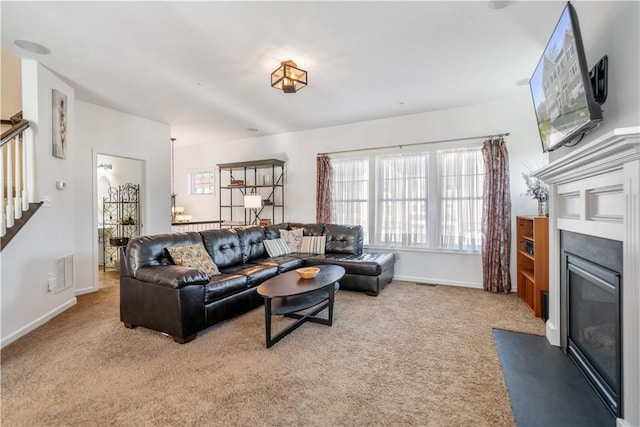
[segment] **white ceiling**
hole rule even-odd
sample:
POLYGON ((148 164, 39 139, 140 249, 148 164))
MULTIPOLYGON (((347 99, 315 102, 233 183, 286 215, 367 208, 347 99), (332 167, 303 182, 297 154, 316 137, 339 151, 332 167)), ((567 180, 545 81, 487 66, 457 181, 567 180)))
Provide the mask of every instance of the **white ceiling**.
MULTIPOLYGON (((518 96, 524 89, 516 83, 530 77, 566 2, 494 2, 508 7, 493 10, 487 1, 429 2, 16 2, 1 1, 2 45, 23 58, 36 59, 73 86, 78 99, 169 124, 172 135, 182 144, 218 143, 253 137, 458 107, 518 96), (270 87, 270 74, 281 62, 290 58, 308 72, 309 85, 295 94, 285 94, 270 87), (13 41, 21 39, 40 43, 52 50, 50 55, 32 54, 17 47, 13 41)), ((597 31, 606 31, 612 3, 606 2, 575 2, 584 38, 598 37, 597 31)))

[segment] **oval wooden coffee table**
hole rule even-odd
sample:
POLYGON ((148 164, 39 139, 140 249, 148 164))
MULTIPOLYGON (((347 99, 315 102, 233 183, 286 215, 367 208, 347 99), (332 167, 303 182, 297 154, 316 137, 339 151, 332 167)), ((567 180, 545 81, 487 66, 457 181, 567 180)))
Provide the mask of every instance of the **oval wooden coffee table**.
POLYGON ((345 275, 344 267, 329 265, 317 266, 321 269, 314 279, 301 279, 296 271, 283 273, 264 282, 257 289, 258 294, 265 298, 265 315, 266 345, 268 349, 285 336, 307 321, 332 326, 334 297, 339 287, 338 281, 345 275), (271 337, 271 319, 273 315, 284 315, 298 320, 275 336, 271 337), (328 318, 315 317, 319 313, 328 308, 328 318), (314 307, 316 307, 308 313, 303 314, 299 312, 314 307))

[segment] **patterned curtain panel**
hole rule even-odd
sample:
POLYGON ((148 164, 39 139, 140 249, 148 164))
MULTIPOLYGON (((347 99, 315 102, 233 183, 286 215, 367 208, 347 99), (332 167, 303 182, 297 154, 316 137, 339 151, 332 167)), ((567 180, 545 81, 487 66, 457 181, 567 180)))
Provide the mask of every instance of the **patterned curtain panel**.
POLYGON ((482 152, 485 165, 485 171, 484 194, 482 220, 482 248, 483 286, 486 291, 508 293, 511 289, 510 271, 511 213, 508 155, 505 140, 501 137, 486 140, 483 145, 482 152))
POLYGON ((333 194, 333 169, 331 165, 330 158, 327 156, 317 156, 317 175, 316 198, 316 223, 331 223, 331 218, 333 194))

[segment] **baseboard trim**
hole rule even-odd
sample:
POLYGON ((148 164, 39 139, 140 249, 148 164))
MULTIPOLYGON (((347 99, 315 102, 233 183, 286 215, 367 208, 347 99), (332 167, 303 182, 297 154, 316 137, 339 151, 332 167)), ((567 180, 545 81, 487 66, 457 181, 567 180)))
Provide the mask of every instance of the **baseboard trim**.
POLYGON ((616 426, 619 427, 632 427, 632 425, 624 419, 618 418, 616 420, 616 426))
POLYGON ((0 348, 3 348, 34 330, 46 323, 50 320, 73 306, 77 303, 77 299, 75 296, 63 304, 16 331, 6 337, 3 337, 0 343, 0 348))
POLYGON ((560 334, 555 324, 551 320, 547 320, 545 324, 546 330, 546 337, 550 344, 557 347, 561 347, 560 338, 560 334))
POLYGON ((86 288, 78 289, 75 291, 75 295, 78 296, 95 292, 99 290, 100 289, 92 287, 88 287, 86 288))
POLYGON ((479 289, 483 289, 482 283, 464 282, 447 280, 439 279, 424 277, 419 277, 398 275, 394 275, 394 280, 407 281, 411 282, 424 283, 444 285, 453 286, 465 287, 479 289))

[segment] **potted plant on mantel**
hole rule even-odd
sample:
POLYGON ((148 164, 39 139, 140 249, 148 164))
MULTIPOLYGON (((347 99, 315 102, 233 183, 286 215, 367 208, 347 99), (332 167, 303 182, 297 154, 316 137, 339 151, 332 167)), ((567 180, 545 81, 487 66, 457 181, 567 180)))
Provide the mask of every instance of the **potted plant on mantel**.
POLYGON ((547 215, 546 210, 546 206, 548 199, 549 193, 548 186, 542 181, 535 177, 534 177, 527 173, 523 172, 522 175, 523 178, 527 187, 527 191, 523 194, 531 196, 538 201, 538 215, 540 216, 547 215))

